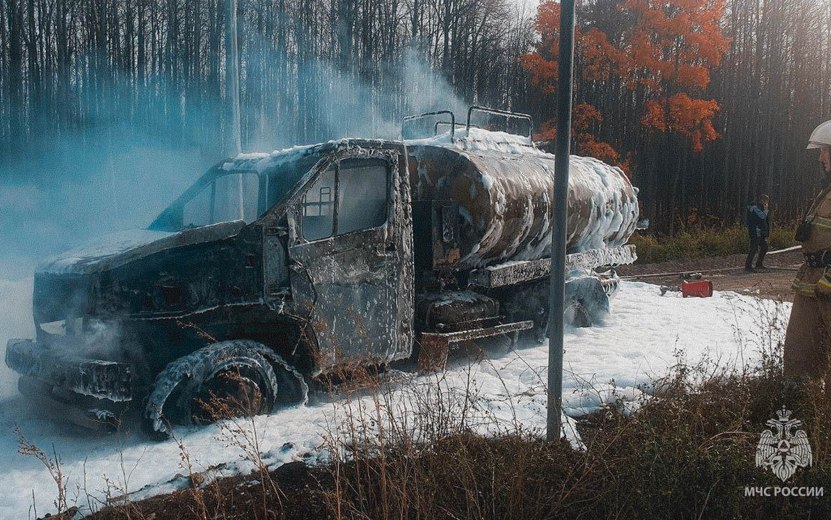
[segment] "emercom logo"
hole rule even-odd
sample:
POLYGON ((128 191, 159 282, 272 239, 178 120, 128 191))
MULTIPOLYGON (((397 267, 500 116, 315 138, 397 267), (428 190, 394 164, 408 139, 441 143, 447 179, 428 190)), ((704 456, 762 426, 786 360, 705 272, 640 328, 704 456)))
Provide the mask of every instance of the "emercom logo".
POLYGON ((801 421, 790 418, 791 412, 784 407, 776 412, 779 419, 769 419, 765 424, 776 429, 776 434, 771 430, 765 430, 762 434, 756 450, 756 467, 769 468, 782 482, 786 481, 795 473, 798 468, 812 466, 812 451, 806 433, 802 430, 794 430, 802 425, 801 421))
MULTIPOLYGON (((756 450, 756 467, 769 468, 782 482, 786 482, 800 467, 807 467, 812 465, 812 452, 806 433, 801 430, 793 431, 802 425, 801 421, 790 418, 791 412, 783 407, 777 413, 778 418, 769 420, 765 423, 777 431, 765 430, 762 434, 756 450)), ((768 486, 766 487, 744 487, 744 497, 776 497, 780 496, 809 497, 824 497, 824 487, 808 487, 768 486)))

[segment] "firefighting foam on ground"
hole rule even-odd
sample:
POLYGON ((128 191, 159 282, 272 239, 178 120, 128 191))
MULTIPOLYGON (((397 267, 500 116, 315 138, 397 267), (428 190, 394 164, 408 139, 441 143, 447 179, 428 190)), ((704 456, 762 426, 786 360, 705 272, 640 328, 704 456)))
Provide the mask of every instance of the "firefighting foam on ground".
MULTIPOLYGON (((137 497, 176 488, 178 480, 167 462, 179 445, 168 440, 153 445, 139 425, 174 436, 189 447, 196 463, 224 474, 247 470, 246 463, 232 463, 233 449, 215 449, 221 426, 206 426, 196 407, 206 388, 233 397, 250 389, 224 386, 220 375, 233 366, 265 398, 237 413, 259 415, 251 424, 282 449, 265 453, 269 465, 321 457, 320 436, 346 405, 314 385, 314 378, 353 363, 376 365, 414 356, 412 365, 380 375, 416 387, 434 385, 442 392, 474 391, 482 433, 495 433, 511 421, 536 430, 544 423, 549 223, 553 170, 552 156, 536 149, 528 137, 476 129, 455 129, 440 135, 404 141, 344 140, 264 154, 245 154, 217 165, 158 217, 147 230, 117 233, 42 262, 34 279, 3 283, 3 334, 38 340, 10 341, 4 357, 23 376, 19 395, 12 384, 4 385, 4 424, 16 423, 27 438, 41 441, 61 431, 64 468, 78 474, 79 463, 92 480, 114 478, 108 462, 116 452, 133 470, 123 489, 137 497), (486 340, 484 361, 462 355, 454 347, 486 340), (104 438, 65 425, 67 420, 86 428, 106 427, 117 431, 104 438), (36 402, 41 412, 23 421, 19 411, 36 402), (353 180, 376 175, 374 187, 353 180), (35 330, 23 312, 34 309, 35 330), (429 374, 447 369, 441 380, 429 374)), ((767 327, 780 331, 787 306, 726 293, 707 301, 662 297, 653 285, 621 283, 613 268, 634 261, 636 252, 625 244, 638 222, 636 191, 618 169, 591 158, 572 157, 567 294, 572 307, 566 347, 565 436, 580 447, 573 420, 619 398, 633 410, 650 390, 651 381, 681 356, 715 356, 724 365, 741 370, 770 346, 759 341, 767 327), (684 333, 706 326, 713 332, 706 342, 692 341, 684 333), (770 319, 762 324, 753 317, 761 310, 770 319)), ((9 476, 36 482, 43 468, 30 464, 9 476)), ((29 498, 6 506, 15 515, 29 505, 29 498)), ((101 494, 89 480, 83 493, 101 494)), ((408 388, 390 391, 406 401, 408 388)), ((4 367, 5 381, 17 376, 4 367)))

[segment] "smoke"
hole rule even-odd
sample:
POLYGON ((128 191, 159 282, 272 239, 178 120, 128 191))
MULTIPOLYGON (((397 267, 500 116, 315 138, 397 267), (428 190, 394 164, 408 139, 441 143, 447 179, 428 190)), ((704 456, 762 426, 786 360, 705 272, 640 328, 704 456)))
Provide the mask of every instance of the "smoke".
MULTIPOLYGON (((115 74, 111 84, 94 91, 77 88, 75 94, 82 99, 76 130, 58 129, 48 117, 33 118, 30 140, 11 144, 16 152, 0 160, 0 278, 15 279, 30 276, 39 261, 102 234, 145 226, 211 165, 221 159, 222 103, 219 94, 193 96, 169 86, 165 78, 153 78, 141 87, 115 74)), ((265 111, 251 103, 252 94, 243 92, 243 151, 269 151, 297 144, 306 144, 345 137, 398 138, 401 119, 406 114, 449 108, 462 118, 466 107, 443 77, 426 64, 411 49, 391 63, 377 65, 386 71, 382 83, 367 83, 358 72, 341 70, 331 64, 317 59, 295 69, 289 85, 268 85, 269 106, 292 106, 292 111, 265 111), (298 95, 302 86, 302 104, 298 95)), ((265 59, 283 59, 277 49, 267 47, 265 59)), ((248 86, 257 69, 249 65, 243 69, 248 86)), ((48 114, 55 107, 48 107, 41 112, 48 114)))
MULTIPOLYGON (((7 341, 13 338, 31 338, 34 334, 34 327, 31 310, 32 302, 32 278, 12 282, 0 279, 0 359, 4 359, 7 341)), ((3 363, 0 361, 0 403, 10 397, 17 394, 17 375, 3 363)))
POLYGON ((98 235, 118 230, 144 226, 170 202, 173 196, 188 186, 211 163, 195 149, 186 147, 174 148, 158 143, 138 143, 131 134, 111 131, 106 142, 98 146, 90 145, 86 136, 64 137, 51 148, 44 143, 43 150, 15 162, 4 161, 0 168, 0 240, 4 247, 0 251, 0 279, 12 279, 29 276, 39 259, 52 255, 98 235))
MULTIPOLYGON (((407 115, 440 110, 453 110, 458 118, 465 115, 468 105, 456 95, 448 81, 425 60, 414 47, 407 47, 399 56, 374 65, 367 71, 354 64, 339 64, 317 58, 298 65, 295 58, 287 60, 284 49, 277 49, 273 43, 258 36, 254 30, 247 30, 248 47, 256 49, 256 60, 296 70, 281 88, 266 84, 270 98, 264 103, 251 103, 241 108, 243 119, 243 151, 264 151, 296 145, 311 144, 348 137, 399 139, 402 118, 407 115)), ((251 65, 245 73, 248 85, 254 85, 252 97, 256 97, 256 89, 260 82, 253 77, 257 68, 251 65)))
POLYGON ((452 110, 460 117, 467 112, 467 105, 456 96, 448 82, 439 74, 423 62, 413 49, 408 49, 399 63, 389 64, 387 68, 393 68, 391 84, 396 87, 385 89, 368 85, 355 76, 345 74, 329 64, 317 61, 302 72, 312 78, 327 78, 327 81, 314 80, 314 104, 324 107, 320 115, 324 130, 321 140, 349 137, 369 137, 391 139, 399 138, 402 118, 407 115, 439 110, 452 110))

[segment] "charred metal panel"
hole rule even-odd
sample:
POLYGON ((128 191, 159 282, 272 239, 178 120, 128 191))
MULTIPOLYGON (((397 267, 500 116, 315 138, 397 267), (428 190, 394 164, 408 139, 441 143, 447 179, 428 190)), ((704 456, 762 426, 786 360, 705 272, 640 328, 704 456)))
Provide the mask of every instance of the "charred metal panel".
POLYGON ((37 272, 34 277, 33 300, 33 312, 36 325, 84 316, 89 312, 90 298, 90 293, 92 286, 93 275, 69 274, 62 275, 42 272, 37 272))
POLYGON ((287 245, 288 230, 274 225, 263 225, 263 250, 262 257, 264 276, 264 292, 267 298, 279 298, 289 286, 288 256, 287 245))
MULTIPOLYGON (((127 363, 131 367, 134 386, 145 388, 152 382, 152 376, 171 361, 205 345, 207 335, 223 339, 276 323, 275 312, 267 312, 263 304, 262 229, 255 224, 243 227, 241 223, 230 222, 171 234, 162 244, 156 242, 107 256, 107 261, 96 261, 93 256, 82 256, 84 274, 77 274, 69 255, 49 264, 51 270, 38 273, 35 284, 35 310, 38 338, 37 348, 54 352, 63 351, 74 357, 127 363), (47 322, 64 323, 65 335, 58 336, 43 328, 47 322), (245 312, 244 307, 261 309, 257 313, 245 312), (65 273, 52 272, 59 264, 65 273), (94 264, 100 270, 90 271, 94 264)), ((90 382, 78 387, 83 389, 101 380, 99 366, 93 366, 85 371, 90 382)), ((49 370, 38 376, 61 387, 60 373, 49 370)))
POLYGON ((233 236, 204 243, 188 244, 163 250, 143 258, 141 262, 132 263, 100 273, 100 284, 95 288, 98 316, 120 318, 149 318, 184 315, 197 310, 225 305, 262 301, 262 230, 256 226, 247 226, 233 236))
POLYGON ((117 402, 132 400, 132 367, 127 363, 79 358, 72 350, 60 352, 56 352, 40 347, 30 340, 12 340, 7 347, 5 363, 12 369, 23 375, 37 378, 78 394, 117 402))
POLYGON ((112 250, 99 259, 89 251, 80 256, 70 253, 48 263, 35 277, 33 306, 36 324, 65 320, 68 332, 74 318, 94 318, 117 320, 177 316, 223 304, 261 301, 261 232, 253 226, 242 229, 242 223, 231 222, 177 233, 163 234, 166 238, 118 252, 124 244, 108 244, 112 250))
MULTIPOLYGON (((470 273, 468 280, 468 284, 486 288, 497 288, 545 278, 550 275, 551 260, 547 258, 542 260, 509 262, 475 270, 470 273)), ((615 266, 633 263, 637 258, 634 245, 627 245, 618 247, 591 250, 580 253, 568 254, 566 260, 566 270, 570 271, 574 269, 593 269, 605 266, 615 266)))
POLYGON ((470 342, 486 338, 509 335, 514 335, 522 331, 531 329, 535 324, 531 321, 512 322, 495 326, 462 331, 444 333, 426 332, 419 335, 421 349, 419 353, 418 366, 419 372, 430 372, 442 370, 446 367, 450 345, 470 342))
MULTIPOLYGON (((530 148, 526 153, 510 154, 492 150, 466 150, 453 146, 416 145, 408 147, 410 158, 410 177, 415 200, 432 200, 441 211, 433 211, 433 262, 435 268, 461 270, 480 267, 510 260, 536 260, 550 255, 551 226, 554 174, 554 156, 530 148), (449 214, 446 209, 452 202, 459 205, 455 216, 449 214), (450 225, 454 216, 457 228, 451 240, 450 225)), ((569 199, 568 244, 569 253, 623 245, 634 230, 638 214, 636 191, 620 170, 593 159, 572 156, 569 199)))
POLYGON ((392 260, 396 275, 394 282, 393 304, 395 311, 395 328, 396 334, 394 352, 395 359, 402 359, 411 356, 414 344, 415 264, 414 229, 412 207, 413 202, 408 172, 406 148, 402 148, 394 165, 392 200, 393 226, 392 244, 395 251, 386 251, 392 254, 392 260))
POLYGON ((246 224, 241 221, 231 221, 173 232, 146 230, 131 230, 110 235, 47 260, 38 267, 38 272, 56 275, 72 275, 96 273, 113 269, 132 263, 157 253, 181 247, 209 243, 236 235, 246 224))
POLYGON ((316 175, 306 180, 306 186, 311 187, 330 166, 346 159, 383 159, 389 166, 389 194, 386 223, 379 227, 347 233, 319 240, 309 241, 303 238, 303 189, 289 209, 289 254, 291 290, 296 312, 308 320, 314 333, 318 349, 316 362, 319 371, 327 371, 337 364, 369 362, 382 363, 409 356, 412 349, 413 277, 412 227, 409 193, 406 176, 406 160, 401 146, 383 142, 362 142, 350 141, 332 152, 331 156, 319 164, 316 175))
MULTIPOLYGON (((324 251, 314 245, 293 248, 293 280, 299 278, 298 282, 292 284, 294 298, 299 304, 306 299, 309 305, 305 306, 310 315, 310 322, 316 337, 321 356, 321 368, 352 359, 362 358, 384 360, 393 353, 395 325, 394 315, 387 306, 392 299, 394 289, 390 277, 390 267, 391 259, 382 253, 373 254, 353 243, 354 248, 341 251, 324 251)), ((372 233, 362 233, 361 242, 381 241, 382 237, 372 233)))
POLYGON ((480 320, 499 318, 499 304, 497 300, 472 291, 443 291, 443 292, 423 294, 418 296, 416 305, 417 321, 422 330, 440 330, 449 326, 482 321, 480 320))

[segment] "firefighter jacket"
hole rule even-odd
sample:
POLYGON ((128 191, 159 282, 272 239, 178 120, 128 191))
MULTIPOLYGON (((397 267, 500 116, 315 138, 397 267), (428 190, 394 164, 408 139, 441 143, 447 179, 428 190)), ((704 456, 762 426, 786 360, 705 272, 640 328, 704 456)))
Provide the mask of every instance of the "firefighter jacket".
MULTIPOLYGON (((806 216, 805 221, 810 223, 810 233, 807 239, 802 242, 802 250, 804 254, 814 253, 821 254, 825 251, 829 251, 828 255, 831 259, 831 183, 818 194, 806 216)), ((831 292, 825 291, 817 291, 819 282, 827 272, 829 281, 831 278, 831 267, 810 267, 804 262, 798 271, 792 286, 796 293, 810 297, 815 297, 819 295, 831 297, 831 292)), ((820 287, 828 287, 828 283, 820 284, 820 287)))

